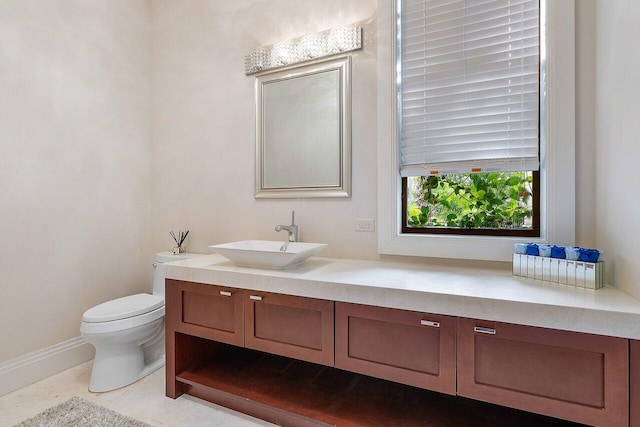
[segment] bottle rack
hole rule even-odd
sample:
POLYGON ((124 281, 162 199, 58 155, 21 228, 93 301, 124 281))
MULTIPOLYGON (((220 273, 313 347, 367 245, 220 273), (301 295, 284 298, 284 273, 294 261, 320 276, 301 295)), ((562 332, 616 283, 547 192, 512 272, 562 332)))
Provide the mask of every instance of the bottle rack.
POLYGON ((576 260, 570 260, 528 255, 513 254, 513 275, 589 289, 598 289, 604 286, 604 261, 593 263, 576 260))

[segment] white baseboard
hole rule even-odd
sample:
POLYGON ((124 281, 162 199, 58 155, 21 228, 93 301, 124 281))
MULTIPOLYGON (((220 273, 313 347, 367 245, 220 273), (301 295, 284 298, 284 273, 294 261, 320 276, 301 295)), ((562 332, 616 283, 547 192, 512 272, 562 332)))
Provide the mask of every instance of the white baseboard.
POLYGON ((87 361, 93 359, 95 351, 93 346, 87 343, 79 336, 64 342, 0 363, 0 396, 4 395, 87 361))

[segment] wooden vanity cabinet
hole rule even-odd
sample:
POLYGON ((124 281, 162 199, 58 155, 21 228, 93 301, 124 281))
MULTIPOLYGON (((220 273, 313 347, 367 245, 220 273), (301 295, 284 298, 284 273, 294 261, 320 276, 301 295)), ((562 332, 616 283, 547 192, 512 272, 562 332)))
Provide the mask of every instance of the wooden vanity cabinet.
POLYGON ((453 317, 364 305, 336 302, 336 323, 335 366, 341 369, 454 395, 456 394, 456 329, 457 319, 453 317))
POLYGON ((333 301, 254 291, 246 291, 244 296, 246 317, 245 328, 245 346, 248 348, 315 363, 330 366, 334 366, 334 305, 333 301))
POLYGON ((458 325, 458 368, 457 391, 462 396, 587 424, 602 426, 623 426, 629 423, 629 377, 628 340, 619 338, 461 318, 458 325))
POLYGON ((340 398, 357 405, 359 394, 352 396, 351 385, 377 378, 586 424, 601 426, 640 426, 640 385, 640 342, 626 339, 379 307, 239 289, 166 279, 166 395, 174 398, 186 393, 274 422, 286 425, 317 425, 316 420, 333 420, 334 410, 323 410, 317 401, 319 396, 332 402, 341 386, 340 398), (320 372, 328 377, 316 383, 320 372), (283 367, 293 370, 281 376, 283 367), (318 365, 335 366, 334 371, 318 365))
POLYGON ((166 376, 166 395, 175 399, 184 392, 184 384, 176 379, 177 374, 202 363, 216 350, 210 343, 221 342, 240 346, 244 344, 243 290, 232 288, 166 279, 165 284, 165 314, 166 376))

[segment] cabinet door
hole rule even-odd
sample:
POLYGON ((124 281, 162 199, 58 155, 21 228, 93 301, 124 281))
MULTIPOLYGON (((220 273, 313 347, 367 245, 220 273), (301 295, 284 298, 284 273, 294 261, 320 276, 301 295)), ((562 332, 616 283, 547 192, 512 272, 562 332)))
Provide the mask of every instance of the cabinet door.
POLYGON ((173 331, 240 346, 244 346, 243 309, 243 291, 238 289, 218 286, 171 280, 167 280, 169 291, 167 301, 167 322, 171 324, 173 331))
POLYGON ((336 303, 336 367, 342 369, 410 385, 455 395, 456 389, 456 327, 457 319, 453 317, 347 303, 336 303))
POLYGON ((602 426, 626 426, 629 418, 628 340, 624 339, 469 319, 459 319, 458 364, 458 395, 588 424, 602 426))
POLYGON ((246 313, 245 332, 245 346, 249 348, 325 365, 334 366, 334 322, 333 301, 323 300, 253 291, 245 291, 245 309, 246 313))

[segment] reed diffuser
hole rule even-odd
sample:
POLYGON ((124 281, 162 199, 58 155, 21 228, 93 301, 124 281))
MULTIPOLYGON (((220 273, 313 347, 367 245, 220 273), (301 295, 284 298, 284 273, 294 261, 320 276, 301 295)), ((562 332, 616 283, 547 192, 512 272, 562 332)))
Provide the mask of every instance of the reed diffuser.
POLYGON ((172 231, 168 232, 174 240, 177 246, 173 248, 173 253, 176 254, 183 253, 186 251, 186 247, 183 247, 183 245, 188 234, 189 234, 189 230, 185 230, 187 231, 178 231, 178 235, 176 237, 176 234, 172 231))

